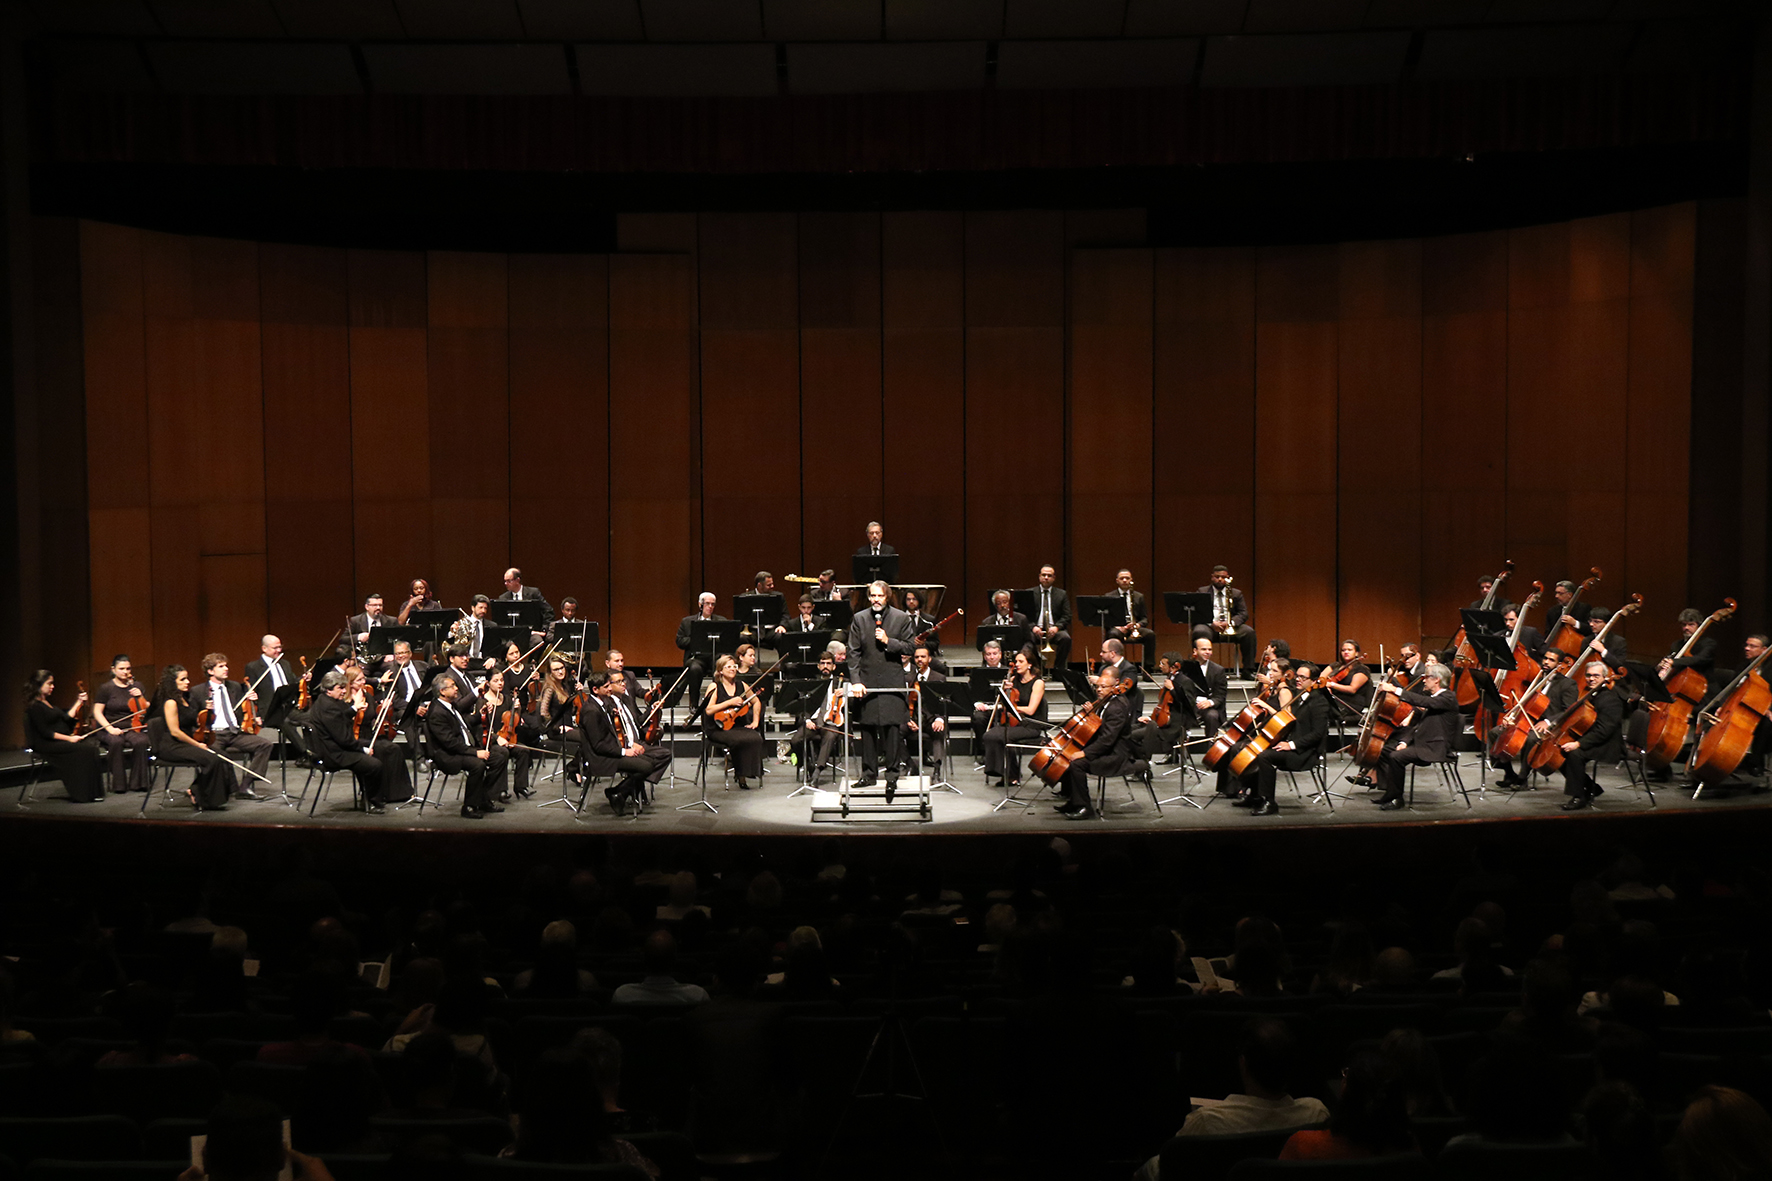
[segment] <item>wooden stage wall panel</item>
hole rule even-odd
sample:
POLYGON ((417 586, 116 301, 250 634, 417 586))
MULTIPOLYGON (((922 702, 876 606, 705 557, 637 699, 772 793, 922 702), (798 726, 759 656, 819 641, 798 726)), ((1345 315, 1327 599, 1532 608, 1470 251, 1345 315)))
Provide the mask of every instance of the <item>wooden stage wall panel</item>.
POLYGON ((801 459, 796 220, 793 214, 703 214, 700 228, 701 514, 705 588, 720 597, 719 614, 731 616, 730 596, 749 590, 758 569, 781 570, 798 563, 801 550, 801 459))
MULTIPOLYGON (((881 227, 881 324, 883 452, 882 506, 878 517, 906 556, 905 580, 947 586, 942 615, 963 607, 968 614, 941 633, 944 645, 971 650, 972 630, 984 609, 967 587, 967 503, 973 480, 966 468, 965 228, 962 213, 883 213, 881 227)), ((863 539, 858 533, 871 516, 849 522, 849 539, 839 538, 827 555, 807 547, 808 566, 841 568, 863 539)))
MULTIPOLYGON (((1144 596, 1158 640, 1133 651, 1153 661, 1169 628, 1163 613, 1160 589, 1153 584, 1154 524, 1152 516, 1153 326, 1153 255, 1149 250, 1073 251, 1070 269, 1070 402, 1068 511, 1072 567, 1085 575, 1099 571, 1111 583, 1119 566, 1128 566, 1144 596)), ((1032 576, 1017 585, 1033 585, 1032 576)))
POLYGON ((411 576, 429 576, 447 605, 498 592, 501 569, 513 561, 555 602, 571 593, 635 664, 677 663, 674 628, 703 588, 726 600, 760 568, 805 574, 845 566, 868 518, 883 519, 909 581, 942 583, 970 618, 946 639, 966 648, 992 587, 1026 587, 1049 560, 1073 595, 1101 593, 1124 564, 1150 599, 1162 649, 1186 643, 1161 613, 1161 592, 1199 587, 1216 561, 1231 566, 1261 638, 1286 637, 1303 658, 1322 659, 1344 633, 1376 646, 1449 634, 1480 573, 1516 562, 1510 596, 1602 564, 1604 606, 1639 590, 1649 602, 1635 647, 1659 649, 1685 601, 1696 211, 1686 205, 1492 233, 1336 246, 1156 250, 1066 245, 1066 216, 1055 211, 704 214, 624 221, 625 248, 664 251, 603 257, 340 250, 220 241, 80 223, 92 650, 127 650, 146 671, 220 647, 242 661, 267 627, 294 653, 316 648, 371 589, 398 603, 411 576), (1579 445, 1554 458, 1545 440, 1567 421, 1579 445))

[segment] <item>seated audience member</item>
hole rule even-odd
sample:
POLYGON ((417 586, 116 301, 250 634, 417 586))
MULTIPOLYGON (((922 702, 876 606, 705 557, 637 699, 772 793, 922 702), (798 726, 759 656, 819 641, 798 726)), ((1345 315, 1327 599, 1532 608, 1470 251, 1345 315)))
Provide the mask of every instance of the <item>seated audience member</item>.
POLYGON ((410 1098, 410 1105, 387 1111, 389 1118, 408 1120, 424 1119, 455 1120, 491 1117, 494 1113, 482 1109, 460 1106, 456 1102, 457 1078, 457 1052, 453 1039, 440 1029, 419 1034, 409 1041, 401 1053, 400 1067, 410 1098))
POLYGON ((1424 991, 1424 986, 1419 976, 1415 957, 1405 948, 1394 946, 1383 949, 1374 957, 1372 980, 1364 992, 1391 995, 1414 995, 1424 991))
POLYGON ((1609 1081, 1595 1086, 1582 1101, 1581 1114, 1590 1160, 1588 1176, 1594 1181, 1664 1181, 1667 1175, 1662 1160, 1653 1113, 1636 1088, 1625 1082, 1609 1081))
POLYGON ((400 1051, 412 1040, 424 1032, 441 1031, 452 1039, 458 1053, 476 1059, 481 1065, 489 1079, 499 1072, 491 1043, 484 1032, 489 1003, 488 991, 476 977, 470 975, 445 984, 436 1003, 421 1005, 408 1016, 382 1049, 400 1051))
POLYGON ((1433 974, 1433 980, 1459 980, 1461 994, 1503 991, 1509 987, 1513 976, 1512 970, 1498 963, 1494 956, 1495 937, 1487 923, 1475 917, 1467 917, 1459 923, 1454 935, 1454 952, 1457 958, 1456 965, 1433 974))
POLYGON ((537 999, 569 999, 589 993, 597 987, 596 978, 591 972, 578 966, 576 928, 570 921, 557 920, 544 927, 534 966, 518 974, 513 982, 512 992, 515 996, 537 999))
POLYGON ((1569 1104, 1553 1058, 1531 1042, 1504 1039, 1471 1066, 1464 1081, 1460 1107, 1469 1117, 1473 1130, 1450 1139, 1449 1145, 1472 1140, 1491 1143, 1553 1144, 1574 1142, 1569 1133, 1569 1104))
POLYGON ((649 1177, 658 1178, 658 1168, 627 1141, 616 1137, 599 1096, 590 1063, 573 1048, 557 1047, 543 1051, 518 1082, 514 1104, 518 1113, 516 1139, 500 1156, 521 1161, 552 1164, 627 1164, 643 1170, 649 1177))
POLYGON ((1319 1160, 1360 1158, 1412 1151, 1414 1146, 1408 1122, 1405 1090, 1401 1076, 1394 1063, 1376 1050, 1356 1051, 1343 1073, 1344 1087, 1334 1106, 1328 1129, 1304 1129, 1290 1136, 1279 1157, 1283 1160, 1319 1160))
POLYGON ((1504 1018, 1498 1030, 1498 1035, 1530 1043, 1550 1054, 1579 1053, 1591 1050, 1598 1027, 1597 1019, 1578 1015, 1577 1008, 1581 992, 1569 970, 1558 961, 1540 958, 1526 965, 1521 1006, 1504 1018))
POLYGON ((1348 996, 1364 988, 1371 980, 1374 955, 1370 936, 1364 927, 1350 924, 1339 928, 1331 944, 1328 961, 1311 985, 1311 992, 1348 996))
POLYGON ((835 997, 841 984, 831 973, 819 933, 815 927, 802 926, 794 929, 790 934, 781 972, 769 974, 764 983, 772 999, 798 1001, 827 1000, 835 997))
POLYGON ((594 1026, 579 1030, 572 1042, 572 1048, 584 1057, 589 1064, 594 1084, 601 1101, 603 1114, 613 1132, 619 1134, 655 1130, 657 1121, 627 1109, 622 1105, 621 1080, 624 1055, 620 1041, 605 1028, 594 1026))
POLYGON ((142 982, 129 984, 121 995, 116 1015, 127 1031, 133 1044, 130 1049, 114 1049, 100 1056, 95 1065, 100 1068, 149 1065, 197 1061, 196 1056, 168 1043, 168 1034, 176 1009, 175 998, 169 991, 142 982))
POLYGON ((321 972, 310 970, 296 979, 291 991, 291 1011, 297 1035, 296 1040, 269 1043, 261 1047, 255 1057, 257 1061, 279 1065, 302 1066, 343 1057, 356 1058, 366 1070, 372 1066, 367 1052, 359 1046, 332 1038, 330 1032, 330 1023, 344 1008, 344 997, 333 979, 321 972))
POLYGON ((1434 1117, 1452 1115, 1452 1105, 1445 1087, 1437 1054, 1432 1044, 1421 1031, 1414 1029, 1394 1029, 1382 1039, 1378 1050, 1397 1069, 1403 1090, 1406 1110, 1409 1116, 1434 1117))
POLYGON ((178 1181, 275 1181, 286 1162, 290 1165, 295 1181, 333 1181, 327 1167, 314 1157, 283 1147, 283 1113, 271 1102, 254 1096, 230 1095, 211 1109, 205 1122, 205 1144, 201 1151, 200 1166, 193 1166, 178 1175, 178 1181))
POLYGON ((648 936, 643 947, 642 960, 645 976, 642 981, 623 985, 615 989, 611 1000, 617 1004, 694 1005, 708 1000, 708 993, 698 985, 678 981, 674 974, 677 969, 676 939, 669 931, 657 930, 648 936))
POLYGON ((1742 1091, 1720 1086, 1702 1086, 1689 1103, 1668 1148, 1668 1157, 1678 1181, 1757 1181, 1772 1176, 1772 1119, 1761 1105, 1742 1091))

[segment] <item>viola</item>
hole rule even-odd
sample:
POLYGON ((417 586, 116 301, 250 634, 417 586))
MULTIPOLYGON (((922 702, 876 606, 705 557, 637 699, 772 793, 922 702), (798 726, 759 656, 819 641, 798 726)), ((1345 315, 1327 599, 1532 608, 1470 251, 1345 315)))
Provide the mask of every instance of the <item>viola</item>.
MULTIPOLYGON (((1454 633, 1450 646, 1454 649, 1453 668, 1454 690, 1459 706, 1466 707, 1475 704, 1480 696, 1480 690, 1467 670, 1483 667, 1474 648, 1470 643, 1462 624, 1454 633)), ((1481 604, 1480 610, 1491 611, 1501 588, 1514 569, 1514 563, 1508 559, 1493 581, 1481 604)))
POLYGON ((518 736, 517 730, 518 718, 518 711, 515 707, 503 711, 499 716, 500 722, 498 729, 498 737, 508 746, 513 746, 517 744, 518 736))
POLYGON ((199 710, 196 716, 195 723, 191 736, 198 744, 207 745, 212 736, 212 724, 213 716, 211 711, 206 707, 199 710))
POLYGON ((1021 702, 1013 670, 1000 684, 999 699, 988 720, 987 729, 999 725, 1012 725, 1019 721, 1021 702))
MULTIPOLYGON (((1671 765, 1683 745, 1693 717, 1709 692, 1708 677, 1692 668, 1685 667, 1673 669, 1664 684, 1672 699, 1668 702, 1656 702, 1649 705, 1649 718, 1643 749, 1646 766, 1655 771, 1671 765)), ((1675 659, 1685 657, 1711 624, 1719 622, 1733 615, 1737 606, 1735 599, 1725 598, 1725 606, 1705 619, 1675 654, 1675 659)))
MULTIPOLYGON (((145 695, 137 693, 131 695, 128 699, 128 704, 130 716, 129 729, 139 732, 145 729, 145 722, 148 706, 145 695)), ((132 679, 131 686, 135 685, 132 679)))
POLYGON ((243 698, 239 707, 239 728, 244 732, 250 734, 258 734, 261 729, 261 723, 257 715, 254 701, 248 698, 243 698))
MULTIPOLYGON (((1562 622, 1562 614, 1567 614, 1567 607, 1563 607, 1546 640, 1547 647, 1555 647, 1573 656, 1583 650, 1583 641, 1579 629, 1570 627, 1562 622)), ((1597 566, 1591 568, 1591 576, 1583 582, 1572 598, 1569 607, 1581 601, 1585 594, 1602 581, 1602 570, 1597 566)))
POLYGON ((304 712, 308 711, 311 705, 310 688, 308 671, 309 665, 308 658, 304 655, 299 657, 301 672, 298 682, 298 694, 297 709, 304 712))
POLYGON ((1702 784, 1719 783, 1734 773, 1751 748, 1757 727, 1772 709, 1772 687, 1759 672, 1772 649, 1767 649, 1742 671, 1721 696, 1721 704, 1700 719, 1702 725, 1705 716, 1715 717, 1703 731, 1688 763, 1688 775, 1702 784))
POLYGON ((835 691, 831 693, 831 705, 823 719, 823 724, 829 728, 842 729, 845 725, 844 719, 847 700, 847 696, 843 689, 840 676, 833 676, 832 681, 835 691))
MULTIPOLYGON (((90 700, 77 707, 72 734, 81 735, 91 727, 94 717, 90 700)), ((84 697, 87 693, 87 687, 83 681, 76 681, 78 693, 84 697)))
MULTIPOLYGON (((1062 782, 1072 763, 1083 754, 1085 748, 1098 732, 1101 724, 1100 709, 1107 698, 1099 697, 1077 711, 1049 737, 1046 743, 1029 760, 1030 771, 1052 787, 1062 782)), ((1129 690, 1133 684, 1129 679, 1116 683, 1109 695, 1116 696, 1129 690)))

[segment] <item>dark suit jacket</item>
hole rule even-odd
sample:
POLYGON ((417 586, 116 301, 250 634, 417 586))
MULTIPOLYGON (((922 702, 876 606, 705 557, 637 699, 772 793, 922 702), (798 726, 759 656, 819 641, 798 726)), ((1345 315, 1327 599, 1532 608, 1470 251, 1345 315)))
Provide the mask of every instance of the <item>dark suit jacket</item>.
POLYGON ((1579 740, 1579 749, 1590 758, 1602 761, 1611 761, 1622 757, 1622 738, 1624 715, 1624 701, 1612 688, 1603 688, 1590 697, 1596 716, 1595 722, 1579 740))
MULTIPOLYGON (((1051 590, 1052 603, 1051 608, 1055 626, 1060 630, 1069 630, 1071 622, 1071 609, 1067 594, 1064 589, 1055 586, 1051 590)), ((1026 592, 1033 595, 1036 613, 1031 622, 1037 625, 1041 587, 1036 584, 1026 592)))
POLYGON ((849 673, 851 680, 872 688, 904 688, 903 658, 912 652, 909 616, 888 604, 881 613, 879 621, 888 638, 884 650, 880 648, 874 636, 875 624, 872 608, 863 609, 852 619, 847 639, 849 673))
MULTIPOLYGON (((371 744, 368 740, 354 741, 352 735, 354 716, 348 701, 340 701, 325 694, 313 699, 309 714, 309 721, 320 756, 334 766, 347 767, 363 758, 363 748, 371 744)), ((365 730, 372 728, 373 718, 365 721, 365 730)))
POLYGON ((524 585, 518 595, 514 596, 508 591, 502 593, 493 601, 528 601, 539 602, 542 606, 542 629, 545 634, 551 626, 555 615, 554 609, 536 587, 524 585))
MULTIPOLYGON (((923 728, 926 733, 934 733, 931 727, 936 718, 946 716, 934 708, 932 700, 923 697, 920 702, 923 719, 923 728)), ((943 673, 935 668, 932 661, 931 667, 927 677, 927 683, 943 683, 948 679, 943 673)), ((911 680, 915 680, 914 665, 911 680)), ((911 720, 915 721, 914 714, 911 720)))
POLYGON ((586 769, 592 775, 607 777, 617 774, 616 761, 622 757, 622 743, 619 725, 611 716, 605 699, 594 695, 588 698, 578 718, 578 725, 592 754, 585 757, 586 769))
MULTIPOLYGON (((232 719, 213 718, 211 722, 212 729, 219 730, 237 728, 240 720, 240 707, 246 693, 246 684, 234 681, 226 681, 227 692, 232 712, 232 719)), ((199 710, 210 707, 211 682, 205 677, 191 687, 188 699, 192 707, 199 710)), ((255 704, 255 711, 269 695, 261 694, 261 701, 255 704)))
POLYGON ((460 690, 458 696, 459 708, 465 712, 470 712, 473 706, 478 702, 479 694, 476 682, 472 676, 473 668, 465 671, 455 669, 453 665, 449 665, 433 679, 429 696, 436 697, 436 682, 445 677, 455 680, 460 690))
POLYGON ((1185 659, 1180 667, 1171 677, 1178 705, 1184 704, 1191 717, 1195 712, 1193 698, 1198 696, 1209 697, 1222 716, 1225 710, 1228 693, 1228 671, 1214 662, 1208 662, 1203 674, 1199 663, 1191 659, 1185 659))
MULTIPOLYGON (((702 617, 698 614, 692 614, 681 619, 676 638, 676 645, 684 651, 683 664, 687 665, 694 659, 701 654, 699 650, 691 651, 692 636, 691 625, 702 617)), ((711 621, 725 622, 727 617, 717 614, 709 617, 711 621)))
MULTIPOLYGON (((1240 626, 1247 622, 1248 615, 1244 596, 1242 590, 1234 586, 1228 588, 1231 621, 1234 626, 1240 626)), ((1209 584, 1198 588, 1197 593, 1214 594, 1215 588, 1209 584)), ((1209 624, 1213 621, 1209 620, 1199 621, 1209 624)))
POLYGON ((1122 696, 1128 700, 1133 711, 1133 719, 1144 715, 1144 700, 1139 671, 1131 662, 1122 657, 1114 666, 1120 679, 1131 686, 1122 696))
POLYGON ((1546 686, 1545 691, 1548 703, 1542 720, 1554 725, 1580 695, 1581 686, 1575 679, 1564 676, 1557 676, 1546 686))
POLYGON ((1455 695, 1444 689, 1430 696, 1419 691, 1407 691, 1401 694, 1401 699, 1415 708, 1417 714, 1401 736, 1401 741, 1435 760, 1446 759, 1452 750, 1461 722, 1455 695))
MULTIPOLYGON (((882 543, 879 556, 896 556, 898 551, 890 544, 882 543)), ((864 544, 855 550, 853 556, 860 557, 873 555, 871 546, 864 544)))
POLYGON ((1294 725, 1283 735, 1283 740, 1292 742, 1297 750, 1306 754, 1314 754, 1319 750, 1329 733, 1332 703, 1328 693, 1319 690, 1308 694, 1302 702, 1294 702, 1292 709, 1295 720, 1294 725))
POLYGON ((257 684, 260 700, 256 707, 262 721, 267 725, 279 726, 297 698, 301 669, 286 656, 278 658, 277 665, 282 671, 285 683, 284 700, 280 703, 274 701, 271 677, 265 676, 267 664, 262 655, 246 665, 246 685, 257 684))
POLYGON ((1123 693, 1107 700, 1100 710, 1100 724, 1096 733, 1084 747, 1088 773, 1113 775, 1120 772, 1132 761, 1130 744, 1133 732, 1131 724, 1138 715, 1127 694, 1123 693))
MULTIPOLYGON (((365 611, 351 617, 348 624, 351 639, 370 630, 369 616, 365 611)), ((397 617, 385 611, 376 617, 379 622, 374 626, 398 626, 397 617)))
MULTIPOLYGON (((1134 590, 1130 592, 1132 621, 1141 624, 1148 624, 1148 615, 1145 604, 1145 598, 1141 591, 1134 590)), ((1117 586, 1103 592, 1103 596, 1121 597, 1121 592, 1117 586)))
POLYGON ((1548 610, 1545 634, 1547 638, 1557 631, 1557 624, 1566 613, 1584 624, 1591 616, 1591 608, 1589 604, 1579 601, 1573 602, 1566 607, 1559 605, 1553 600, 1548 610))
POLYGON ((417 689, 411 688, 405 669, 396 664, 394 668, 394 678, 388 689, 394 700, 391 715, 397 723, 404 719, 407 711, 415 702, 425 700, 429 683, 427 679, 431 665, 415 658, 408 664, 417 679, 417 689))
POLYGON ((1542 657, 1545 647, 1545 640, 1543 634, 1531 626, 1527 625, 1520 628, 1518 643, 1536 660, 1542 657))
POLYGON ((1717 642, 1714 638, 1706 635, 1700 637, 1694 642, 1690 651, 1685 657, 1674 656, 1684 644, 1683 639, 1672 648, 1670 655, 1674 669, 1693 668, 1707 676, 1714 670, 1717 642))
POLYGON ((425 725, 427 738, 433 750, 457 757, 475 758, 479 748, 464 738, 462 726, 465 721, 470 735, 473 730, 473 723, 458 710, 439 700, 426 712, 425 725))

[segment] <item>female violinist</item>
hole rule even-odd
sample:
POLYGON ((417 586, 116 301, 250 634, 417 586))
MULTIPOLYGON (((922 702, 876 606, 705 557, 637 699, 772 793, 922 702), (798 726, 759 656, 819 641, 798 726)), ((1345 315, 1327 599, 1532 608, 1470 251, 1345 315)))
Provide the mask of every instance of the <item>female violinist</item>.
POLYGON ((423 611, 442 609, 442 604, 434 597, 427 579, 415 577, 409 585, 409 595, 398 614, 399 625, 405 626, 411 613, 416 610, 423 611))
POLYGON ((156 758, 163 763, 187 765, 196 768, 196 778, 187 793, 198 810, 221 810, 236 792, 237 778, 234 766, 195 738, 199 710, 187 701, 192 679, 183 665, 169 665, 163 672, 154 699, 149 726, 150 745, 156 758))
POLYGON ((94 741, 84 740, 74 735, 76 716, 89 701, 83 685, 72 707, 64 711, 53 706, 49 700, 55 686, 54 676, 47 670, 39 669, 27 680, 25 688, 26 741, 33 751, 53 768, 73 802, 98 802, 105 796, 101 776, 102 756, 94 741))
POLYGON ((1000 777, 1005 789, 1020 785, 1020 755, 1010 748, 1011 744, 1027 745, 1036 742, 1045 730, 1045 726, 1032 724, 1047 722, 1048 710, 1044 695, 1044 678, 1039 675, 1037 655, 1030 644, 1015 652, 1010 674, 999 687, 997 702, 981 741, 984 753, 986 778, 1000 777))
POLYGON ((1360 716, 1372 699, 1373 687, 1369 669, 1364 663, 1363 651, 1358 641, 1349 638, 1342 641, 1338 649, 1338 660, 1326 673, 1327 681, 1323 689, 1330 695, 1329 699, 1338 705, 1337 716, 1360 716))
POLYGON ((761 732, 762 700, 738 683, 739 664, 732 656, 722 655, 715 660, 713 682, 703 694, 700 707, 704 731, 714 746, 726 751, 732 756, 734 772, 740 789, 749 790, 752 781, 761 782, 764 744, 761 732), (729 729, 723 721, 735 712, 736 716, 729 729))
MULTIPOLYGON (((547 659, 529 694, 532 706, 517 731, 521 744, 533 744, 547 749, 564 750, 568 759, 582 761, 590 752, 582 718, 584 708, 598 708, 587 690, 574 694, 571 668, 563 657, 554 654, 547 659)), ((515 789, 517 796, 526 797, 532 794, 528 786, 529 751, 519 749, 513 752, 513 765, 518 768, 515 789)))

